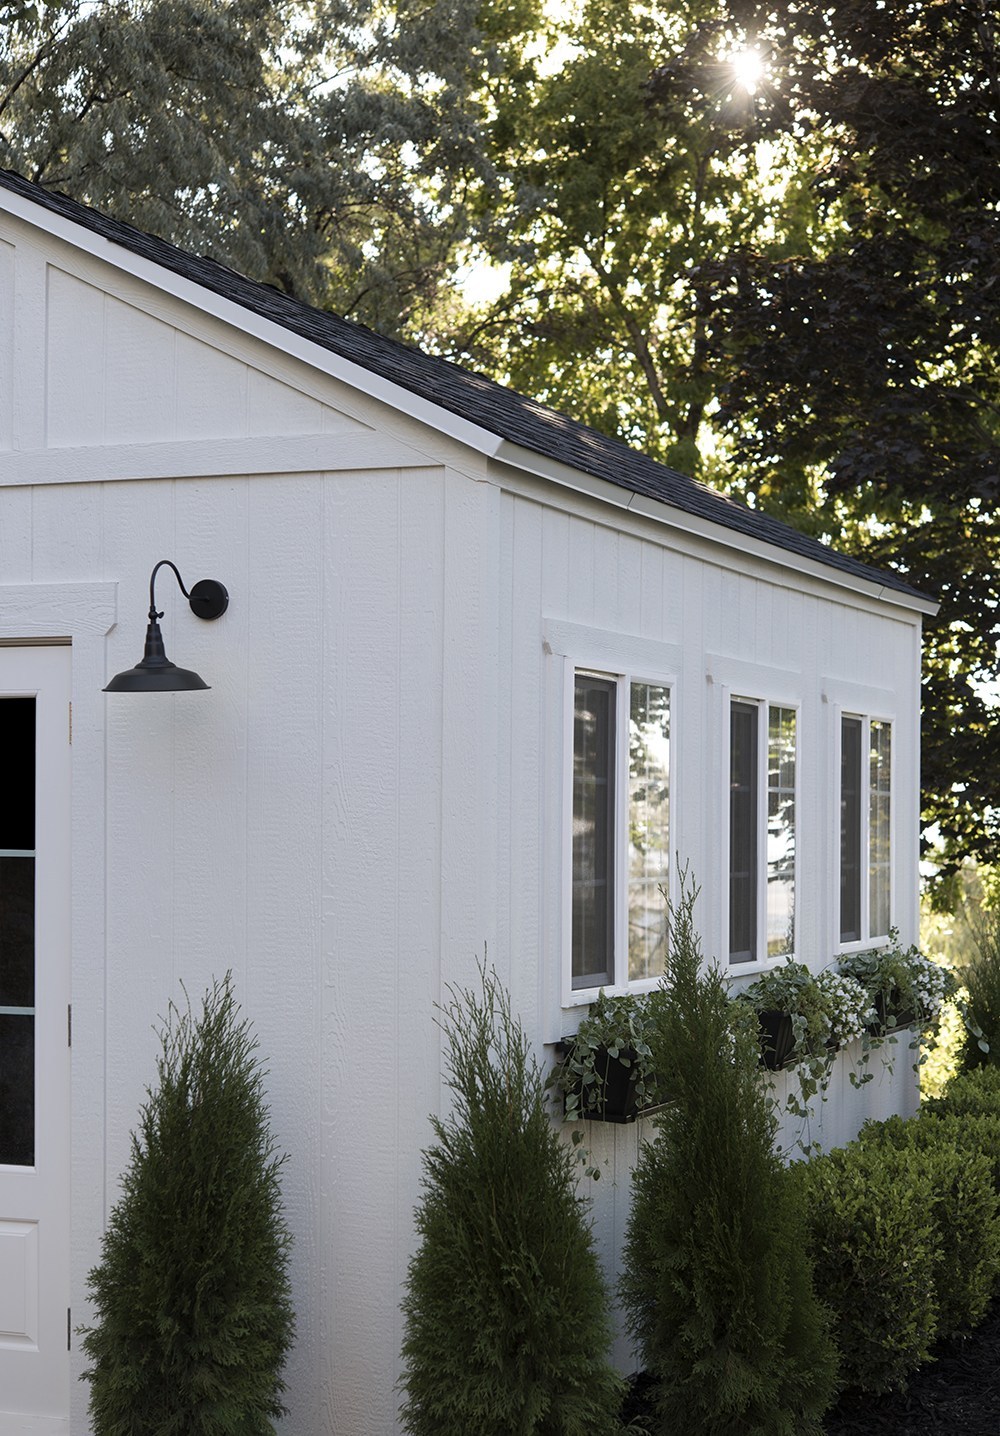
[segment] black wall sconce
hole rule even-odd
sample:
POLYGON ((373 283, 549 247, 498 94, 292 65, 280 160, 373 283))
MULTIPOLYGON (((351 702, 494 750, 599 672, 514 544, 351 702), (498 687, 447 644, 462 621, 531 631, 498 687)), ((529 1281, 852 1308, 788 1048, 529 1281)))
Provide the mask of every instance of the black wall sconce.
POLYGON ((157 572, 163 565, 172 569, 182 593, 188 599, 192 611, 203 620, 215 620, 228 608, 229 597, 226 588, 216 580, 204 579, 195 584, 190 592, 186 589, 176 566, 170 560, 161 560, 153 568, 150 579, 150 604, 144 656, 135 667, 117 674, 102 691, 132 693, 202 690, 210 687, 196 672, 178 667, 166 657, 158 619, 164 615, 155 608, 154 585, 157 572))

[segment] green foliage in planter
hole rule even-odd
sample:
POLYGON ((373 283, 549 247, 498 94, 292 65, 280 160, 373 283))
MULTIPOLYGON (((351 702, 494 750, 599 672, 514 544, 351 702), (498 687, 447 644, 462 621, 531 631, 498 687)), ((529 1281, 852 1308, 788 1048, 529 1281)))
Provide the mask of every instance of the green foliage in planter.
POLYGON ((652 1065, 647 1036, 658 993, 611 996, 602 991, 580 1023, 563 1058, 552 1071, 545 1085, 563 1097, 565 1121, 570 1122, 599 1114, 605 1103, 606 1079, 602 1079, 599 1061, 602 1052, 634 1072, 634 1095, 637 1108, 647 1108, 662 1100, 652 1065))
POLYGON ((496 975, 482 968, 482 993, 453 989, 439 1019, 445 1037, 448 1081, 455 1098, 448 1120, 431 1119, 436 1141, 424 1155, 424 1195, 415 1215, 420 1244, 410 1264, 404 1302, 404 1423, 414 1436, 466 1433, 484 1436, 598 1436, 615 1431, 623 1384, 606 1360, 610 1339, 607 1299, 582 1201, 575 1191, 575 1161, 548 1117, 541 1073, 496 975))
POLYGON ((813 1293, 801 1211, 794 1187, 773 1148, 777 1120, 759 1071, 758 1023, 747 1007, 733 1003, 715 967, 702 971, 700 950, 691 915, 696 893, 686 889, 671 916, 672 947, 664 981, 664 995, 650 1039, 654 1063, 671 1091, 671 1105, 656 1119, 657 1139, 643 1144, 636 1169, 620 1291, 631 1332, 659 1386, 658 1431, 755 1432, 763 1436, 801 1436, 818 1430, 835 1380, 835 1359, 822 1310, 813 1293))
POLYGON ((859 982, 829 969, 814 975, 805 964, 789 959, 759 976, 737 999, 758 1013, 775 1011, 787 1014, 791 1021, 795 1044, 786 1065, 795 1066, 799 1092, 789 1091, 786 1106, 793 1115, 804 1118, 809 1114, 809 1102, 818 1093, 825 1098, 837 1050, 855 1038, 863 1036, 871 1014, 869 996, 859 982))
POLYGON ((854 1143, 788 1169, 800 1190, 809 1225, 809 1245, 815 1264, 816 1288, 832 1312, 843 1385, 877 1393, 902 1387, 909 1372, 928 1359, 930 1346, 938 1331, 937 1273, 939 1250, 935 1228, 928 1216, 935 1194, 931 1176, 925 1171, 922 1156, 913 1150, 854 1143))
POLYGON ((130 1436, 139 1432, 168 1436, 265 1436, 282 1413, 282 1368, 294 1333, 287 1272, 290 1237, 282 1215, 279 1179, 281 1164, 270 1131, 256 1041, 233 996, 230 975, 207 992, 199 1019, 171 1004, 162 1030, 157 1083, 143 1106, 120 1199, 111 1214, 100 1261, 88 1278, 97 1323, 85 1332, 83 1346, 89 1360, 90 1412, 95 1436, 130 1436))
POLYGON ((955 995, 958 986, 954 976, 948 969, 926 957, 914 945, 905 950, 899 945, 897 929, 891 929, 887 945, 861 952, 845 955, 839 963, 841 973, 856 979, 865 986, 884 1019, 885 1030, 891 1034, 900 1018, 913 1022, 921 1029, 931 1028, 938 1021, 944 1002, 955 995))
POLYGON ((977 1119, 978 1132, 971 1131, 966 1119, 922 1117, 906 1120, 896 1116, 884 1122, 869 1122, 858 1137, 863 1146, 916 1152, 934 1193, 926 1213, 935 1230, 939 1257, 936 1268, 939 1337, 974 1328, 983 1317, 1000 1279, 1000 1197, 995 1186, 995 1164, 977 1145, 988 1134, 993 1143, 996 1158, 1000 1122, 995 1118, 977 1119), (991 1134, 984 1131, 983 1121, 993 1124, 991 1134))

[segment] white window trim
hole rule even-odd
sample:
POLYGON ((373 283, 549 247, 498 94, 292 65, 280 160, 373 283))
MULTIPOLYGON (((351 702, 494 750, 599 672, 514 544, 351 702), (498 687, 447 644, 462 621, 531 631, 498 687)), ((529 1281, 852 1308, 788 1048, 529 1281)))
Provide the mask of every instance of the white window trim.
POLYGON ((890 782, 890 807, 889 928, 897 927, 897 742, 898 730, 896 716, 883 710, 863 711, 852 705, 834 705, 834 833, 835 875, 832 950, 839 955, 887 947, 890 940, 888 934, 870 935, 870 771, 864 756, 870 753, 870 731, 872 722, 888 724, 891 732, 889 776, 890 782), (846 942, 841 940, 841 919, 840 902, 842 857, 840 804, 843 718, 859 719, 862 724, 862 745, 861 862, 863 876, 860 895, 860 916, 861 938, 846 942))
POLYGON ((790 960, 798 960, 801 925, 799 906, 801 868, 802 698, 753 695, 724 686, 722 690, 723 700, 723 845, 723 862, 720 888, 722 896, 722 931, 725 971, 732 977, 757 975, 790 960), (731 714, 734 701, 756 706, 759 710, 757 765, 757 950, 766 955, 750 962, 732 962, 729 950, 730 916, 730 820, 729 781, 731 758, 731 714), (773 957, 767 957, 767 860, 768 720, 770 708, 791 709, 795 714, 795 852, 793 876, 793 889, 795 901, 795 942, 791 953, 773 957))
POLYGON ((677 687, 677 674, 650 669, 649 665, 627 669, 564 656, 562 851, 562 956, 561 973, 562 1007, 566 1009, 590 1005, 602 990, 612 996, 650 992, 658 986, 661 975, 630 982, 627 975, 628 957, 628 801, 629 749, 621 735, 627 735, 630 716, 630 692, 632 683, 647 683, 668 690, 670 721, 669 812, 670 847, 667 888, 671 902, 675 899, 677 832, 675 770, 675 703, 677 687), (573 888, 572 845, 575 678, 579 673, 615 682, 615 827, 614 894, 615 906, 613 971, 614 981, 599 987, 574 988, 572 982, 572 894, 573 888))

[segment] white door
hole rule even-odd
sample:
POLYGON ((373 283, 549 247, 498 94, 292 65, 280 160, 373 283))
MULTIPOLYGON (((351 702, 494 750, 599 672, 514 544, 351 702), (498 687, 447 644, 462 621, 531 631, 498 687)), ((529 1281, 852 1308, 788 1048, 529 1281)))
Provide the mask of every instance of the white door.
POLYGON ((0 647, 0 1436, 37 1436, 68 1432, 69 1388, 68 1322, 69 1292, 69 1136, 70 1066, 68 1045, 70 864, 70 648, 54 647, 0 647))

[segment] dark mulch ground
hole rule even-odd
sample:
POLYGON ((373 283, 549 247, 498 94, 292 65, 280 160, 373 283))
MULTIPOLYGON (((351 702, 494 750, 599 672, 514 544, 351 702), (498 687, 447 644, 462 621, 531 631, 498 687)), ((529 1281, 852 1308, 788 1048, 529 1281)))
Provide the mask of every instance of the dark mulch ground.
POLYGON ((909 1379, 906 1393, 877 1398, 844 1397, 826 1419, 825 1430, 831 1436, 933 1436, 1000 1436, 1000 1302, 995 1301, 984 1322, 974 1331, 941 1343, 935 1349, 935 1360, 919 1368, 909 1379))
MULTIPOLYGON (((878 1397, 845 1395, 827 1417, 824 1428, 828 1436, 946 1436, 1000 1436, 1000 1301, 995 1301, 984 1322, 975 1331, 939 1344, 935 1349, 935 1360, 918 1369, 910 1379, 906 1393, 878 1397)), ((635 1377, 623 1417, 636 1422, 636 1432, 643 1430, 651 1393, 648 1378, 635 1377)))

